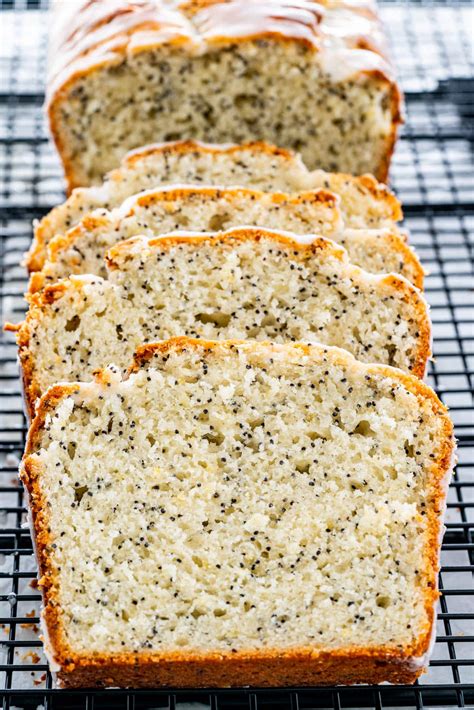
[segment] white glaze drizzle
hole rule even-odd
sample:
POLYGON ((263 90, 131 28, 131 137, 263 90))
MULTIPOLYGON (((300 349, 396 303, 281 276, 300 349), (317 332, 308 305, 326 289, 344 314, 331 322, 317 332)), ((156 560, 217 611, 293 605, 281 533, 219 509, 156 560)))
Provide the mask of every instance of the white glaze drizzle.
POLYGON ((204 54, 219 45, 232 43, 239 40, 275 35, 307 44, 318 56, 322 69, 335 81, 341 81, 356 74, 375 71, 392 80, 390 65, 382 56, 385 52, 383 36, 378 19, 367 3, 325 3, 312 0, 263 0, 257 3, 250 3, 246 0, 223 0, 187 13, 171 0, 138 1, 112 0, 76 0, 71 3, 58 2, 54 4, 56 18, 53 24, 53 37, 51 45, 50 82, 48 89, 49 99, 75 76, 80 76, 95 68, 118 63, 127 55, 165 44, 183 48, 190 55, 204 54))

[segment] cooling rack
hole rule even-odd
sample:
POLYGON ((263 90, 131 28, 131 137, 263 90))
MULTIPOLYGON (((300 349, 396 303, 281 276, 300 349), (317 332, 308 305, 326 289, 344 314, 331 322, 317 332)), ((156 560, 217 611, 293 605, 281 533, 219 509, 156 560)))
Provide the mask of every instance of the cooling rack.
MULTIPOLYGON (((368 686, 346 688, 216 691, 54 691, 37 632, 39 595, 35 587, 35 566, 29 533, 25 523, 24 497, 16 476, 26 432, 16 360, 16 349, 11 337, 2 335, 0 341, 0 622, 0 690, 4 708, 90 709, 150 710, 154 708, 209 710, 296 710, 366 708, 377 710, 467 707, 474 702, 474 593, 472 583, 474 567, 474 427, 472 403, 474 368, 473 264, 474 184, 472 133, 474 83, 468 62, 472 54, 472 13, 468 3, 425 2, 382 3, 382 12, 392 40, 393 52, 407 97, 407 124, 396 153, 392 175, 395 189, 403 202, 412 242, 430 273, 425 285, 433 316, 435 361, 431 365, 429 379, 452 412, 459 443, 459 461, 448 499, 447 528, 442 550, 441 595, 435 649, 428 673, 414 687, 368 686)), ((20 321, 24 306, 25 273, 19 262, 31 238, 31 222, 64 198, 60 169, 43 125, 41 109, 46 62, 47 3, 37 0, 0 0, 0 207, 1 211, 0 280, 2 320, 20 321)))

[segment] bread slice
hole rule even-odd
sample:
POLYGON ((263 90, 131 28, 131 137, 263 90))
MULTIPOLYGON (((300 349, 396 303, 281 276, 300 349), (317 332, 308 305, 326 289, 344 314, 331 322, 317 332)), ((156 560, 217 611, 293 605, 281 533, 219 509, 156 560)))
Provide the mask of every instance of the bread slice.
POLYGON ((268 2, 249 2, 245 0, 209 0, 197 3, 163 2, 144 4, 122 0, 112 3, 76 3, 71 13, 71 3, 57 2, 53 7, 62 30, 54 32, 47 92, 47 110, 51 129, 70 187, 99 183, 106 172, 115 167, 125 151, 155 141, 195 138, 217 142, 267 140, 300 151, 309 167, 359 174, 370 172, 385 180, 401 116, 401 96, 381 39, 380 24, 374 10, 341 0, 327 5, 306 0, 272 0, 268 2))
POLYGON ((162 188, 140 193, 129 198, 118 208, 109 212, 94 213, 83 218, 79 224, 62 236, 56 236, 50 243, 48 249, 49 257, 41 271, 34 273, 30 282, 30 290, 35 291, 72 274, 87 273, 106 276, 104 257, 106 251, 117 242, 142 233, 151 236, 169 233, 174 230, 211 231, 227 229, 245 224, 285 230, 298 234, 315 233, 327 236, 344 245, 352 262, 371 272, 400 272, 418 287, 423 287, 423 270, 417 257, 394 227, 382 229, 344 230, 342 218, 337 206, 339 201, 333 193, 321 190, 293 193, 269 193, 243 188, 226 188, 177 186, 172 188, 162 188))
POLYGON ((61 687, 157 687, 294 686, 343 683, 413 683, 426 666, 434 627, 440 536, 454 443, 450 418, 433 391, 416 378, 386 366, 361 364, 344 351, 315 345, 199 341, 181 338, 141 349, 130 377, 123 380, 112 370, 101 373, 95 382, 53 386, 43 397, 29 435, 21 476, 29 495, 44 604, 42 615, 46 652, 61 687))
POLYGON ((297 154, 260 142, 237 145, 213 145, 189 140, 146 146, 125 156, 119 167, 109 174, 101 187, 75 189, 66 202, 54 209, 35 225, 34 241, 27 256, 27 265, 30 271, 39 270, 45 261, 47 244, 57 234, 63 234, 78 223, 83 217, 96 209, 113 209, 133 194, 160 186, 174 184, 209 184, 229 186, 239 185, 266 191, 294 192, 315 189, 331 190, 340 197, 340 205, 345 225, 351 228, 392 228, 402 217, 401 205, 388 188, 369 175, 359 177, 316 170, 310 173, 297 154))
POLYGON ((303 341, 317 341, 344 347, 363 361, 388 363, 423 377, 430 352, 430 326, 426 303, 418 290, 399 275, 374 276, 350 264, 344 249, 323 238, 294 235, 255 228, 242 228, 212 235, 178 233, 150 240, 138 237, 119 244, 108 252, 109 280, 91 276, 73 276, 30 297, 30 309, 18 332, 19 354, 23 369, 28 406, 32 412, 36 398, 55 382, 91 379, 93 371, 112 362, 122 368, 127 366, 136 347, 143 343, 180 335, 217 339, 237 338, 303 341))

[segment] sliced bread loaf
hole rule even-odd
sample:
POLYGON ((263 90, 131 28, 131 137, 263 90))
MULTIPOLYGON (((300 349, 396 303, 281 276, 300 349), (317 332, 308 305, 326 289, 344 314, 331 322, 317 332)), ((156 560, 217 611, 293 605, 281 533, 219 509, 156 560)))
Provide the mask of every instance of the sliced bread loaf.
POLYGON ((440 535, 453 448, 452 426, 443 405, 425 384, 392 368, 358 363, 346 351, 318 346, 199 341, 182 338, 141 349, 131 375, 124 381, 110 369, 88 384, 55 385, 43 397, 29 435, 21 476, 29 495, 44 604, 42 615, 46 653, 62 687, 100 686, 151 687, 293 686, 344 683, 413 683, 426 666, 434 629, 440 535))
POLYGON ((302 237, 255 228, 243 228, 213 235, 174 234, 150 240, 138 237, 119 244, 109 252, 109 280, 91 276, 73 276, 30 297, 30 308, 25 321, 19 328, 18 339, 28 404, 31 411, 37 397, 55 382, 90 379, 93 370, 113 362, 121 368, 127 365, 135 348, 143 343, 179 335, 224 339, 231 337, 280 341, 318 341, 346 348, 362 361, 388 363, 423 377, 430 350, 430 326, 426 303, 418 290, 398 275, 374 276, 350 264, 344 249, 325 239, 309 236, 302 237))
POLYGON ((380 36, 380 24, 374 10, 341 0, 325 6, 313 0, 271 0, 263 3, 244 0, 208 0, 204 2, 133 2, 125 0, 111 3, 96 2, 54 3, 60 30, 55 32, 51 43, 47 106, 51 130, 64 166, 69 187, 98 184, 106 172, 115 167, 125 151, 153 141, 195 138, 219 142, 255 140, 268 140, 301 152, 308 166, 357 174, 370 172, 385 180, 401 116, 401 97, 380 36))
POLYGON ((105 252, 117 242, 136 235, 154 236, 184 229, 195 231, 210 232, 245 225, 274 228, 301 234, 319 234, 327 236, 344 245, 352 262, 373 273, 400 272, 418 287, 423 287, 423 270, 416 256, 396 229, 344 230, 342 218, 337 206, 339 201, 333 193, 321 190, 289 194, 281 193, 269 193, 243 188, 227 188, 178 186, 143 192, 128 198, 121 207, 109 212, 94 213, 84 218, 63 236, 56 236, 49 244, 47 261, 41 271, 33 273, 30 283, 30 291, 35 291, 72 274, 89 273, 106 277, 105 252))
POLYGON ((143 147, 125 156, 118 169, 114 170, 100 187, 75 189, 65 203, 55 208, 35 226, 35 238, 26 259, 30 271, 40 270, 46 257, 46 246, 56 234, 63 234, 78 223, 83 217, 96 209, 113 209, 133 194, 163 185, 177 184, 239 185, 267 191, 293 192, 320 188, 333 191, 341 198, 340 206, 345 225, 351 228, 366 228, 393 227, 402 217, 400 204, 388 188, 369 175, 359 177, 316 170, 310 173, 297 154, 260 142, 240 145, 214 145, 191 141, 180 141, 143 147))

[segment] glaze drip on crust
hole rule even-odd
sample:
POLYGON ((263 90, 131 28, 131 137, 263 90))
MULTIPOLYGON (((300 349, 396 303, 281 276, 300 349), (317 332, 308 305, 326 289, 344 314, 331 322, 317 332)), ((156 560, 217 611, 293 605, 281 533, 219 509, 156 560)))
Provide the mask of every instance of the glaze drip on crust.
MULTIPOLYGON (((378 69, 391 74, 389 65, 372 56, 374 53, 386 58, 386 49, 378 18, 372 14, 368 15, 357 8, 338 3, 329 7, 312 0, 267 0, 258 3, 242 0, 196 3, 183 3, 159 0, 155 2, 124 2, 120 0, 85 1, 77 0, 69 3, 58 2, 54 5, 56 18, 52 31, 50 78, 55 85, 59 85, 58 74, 67 67, 74 72, 74 63, 86 57, 98 63, 107 59, 113 52, 134 51, 151 43, 184 43, 192 53, 198 54, 210 49, 213 44, 230 44, 240 38, 260 38, 274 36, 303 42, 317 51, 336 52, 345 48, 352 50, 371 50, 362 54, 359 61, 353 61, 351 53, 343 53, 340 58, 343 64, 347 63, 346 74, 362 68, 367 71, 378 69)), ((337 60, 334 56, 325 61, 326 70, 330 73, 333 66, 335 71, 337 60)), ((339 65, 337 73, 340 77, 344 73, 339 65)))
POLYGON ((209 2, 175 2, 171 0, 125 2, 121 0, 105 0, 90 2, 74 1, 66 3, 62 2, 55 3, 55 21, 52 29, 51 46, 55 51, 60 50, 87 52, 119 33, 128 34, 138 28, 147 27, 160 30, 165 24, 188 32, 189 36, 206 38, 226 37, 228 41, 241 36, 263 36, 277 34, 290 39, 302 40, 319 49, 322 43, 326 47, 343 43, 350 47, 365 48, 369 45, 380 54, 386 54, 379 21, 375 12, 357 4, 316 2, 312 0, 261 0, 255 3, 244 0, 216 0, 209 2))

